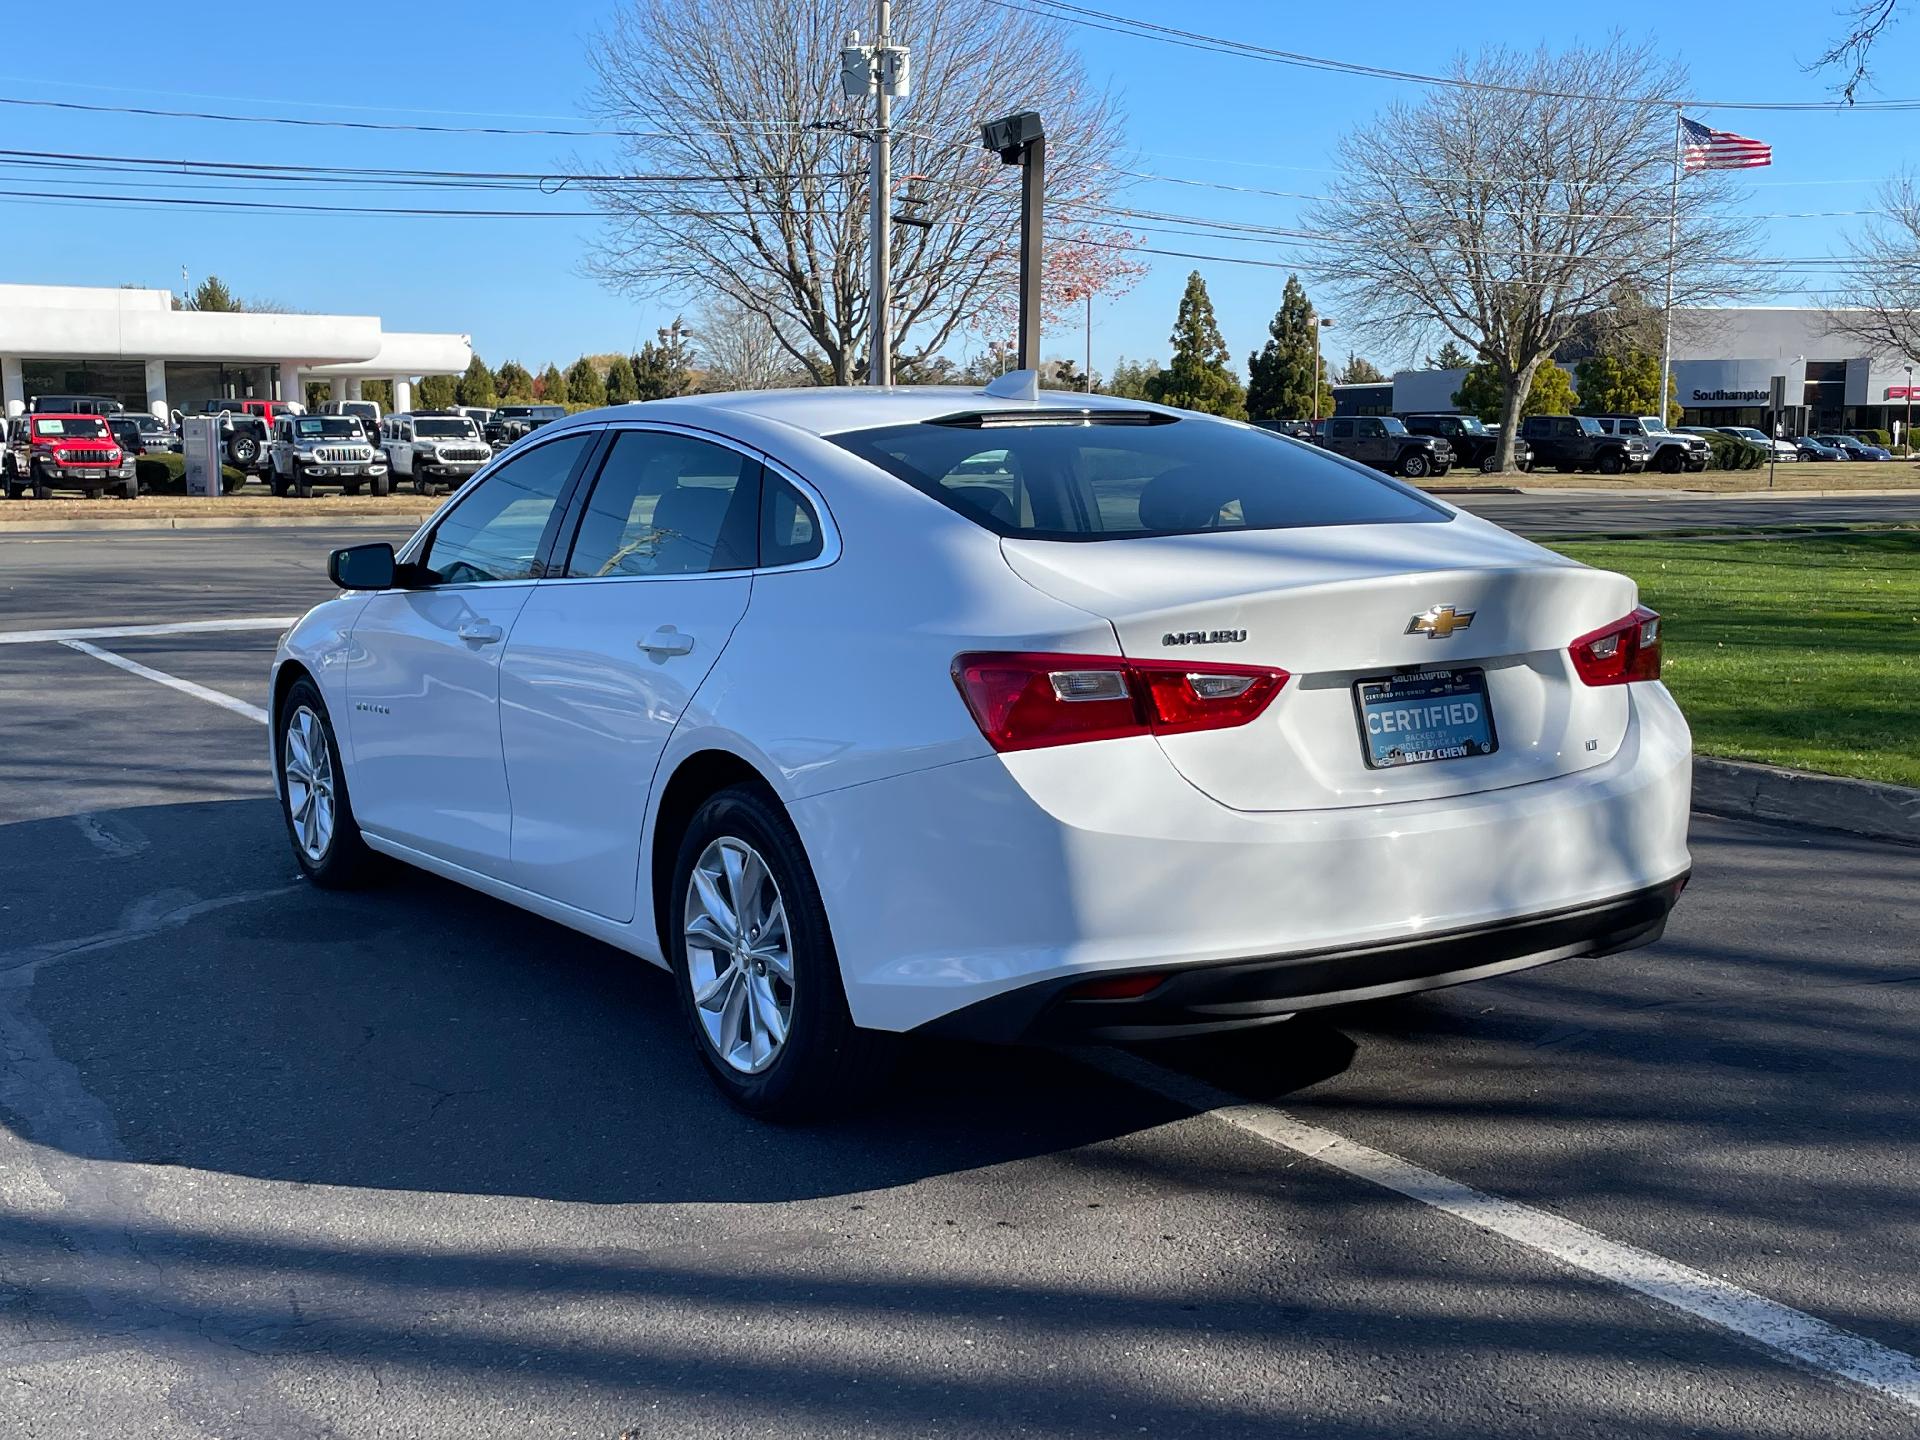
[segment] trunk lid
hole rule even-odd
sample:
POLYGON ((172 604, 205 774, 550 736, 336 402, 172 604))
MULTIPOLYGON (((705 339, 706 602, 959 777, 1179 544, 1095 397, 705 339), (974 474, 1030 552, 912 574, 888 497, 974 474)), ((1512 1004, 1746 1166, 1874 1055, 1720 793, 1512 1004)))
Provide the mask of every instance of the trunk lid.
POLYGON ((1570 562, 1484 521, 1462 515, 1449 522, 1242 531, 1084 543, 1006 539, 1001 549, 1013 571, 1039 590, 1111 621, 1124 654, 1132 658, 1278 666, 1293 676, 1262 716, 1244 727, 1159 737, 1168 758, 1189 782, 1224 805, 1254 811, 1346 807, 1431 799, 1544 780, 1606 762, 1623 742, 1629 713, 1626 686, 1590 687, 1578 680, 1566 648, 1573 639, 1632 611, 1637 591, 1629 578, 1570 562), (1496 747, 1493 752, 1372 769, 1356 692, 1358 683, 1433 671, 1480 671, 1496 747), (1472 621, 1442 636, 1408 632, 1411 621, 1444 607, 1472 621))

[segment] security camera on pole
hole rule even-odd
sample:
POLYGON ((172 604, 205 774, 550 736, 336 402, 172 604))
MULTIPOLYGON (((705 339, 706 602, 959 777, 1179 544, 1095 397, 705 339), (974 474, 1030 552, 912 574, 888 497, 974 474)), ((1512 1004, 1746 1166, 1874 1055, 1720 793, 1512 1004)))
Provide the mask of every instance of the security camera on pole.
POLYGON ((871 135, 870 212, 871 277, 868 322, 871 384, 882 387, 892 384, 890 298, 891 241, 890 214, 891 189, 890 118, 891 101, 906 99, 910 92, 910 58, 907 48, 892 46, 890 39, 891 0, 877 0, 877 38, 873 45, 862 45, 857 32, 851 34, 841 53, 842 92, 850 98, 873 97, 876 117, 871 135))
POLYGON ((1019 332, 1017 369, 1038 370, 1041 340, 1041 306, 1043 270, 1045 135, 1040 115, 1031 111, 1023 111, 981 124, 980 130, 983 147, 998 154, 1004 164, 1021 166, 1022 182, 1020 224, 1019 332))

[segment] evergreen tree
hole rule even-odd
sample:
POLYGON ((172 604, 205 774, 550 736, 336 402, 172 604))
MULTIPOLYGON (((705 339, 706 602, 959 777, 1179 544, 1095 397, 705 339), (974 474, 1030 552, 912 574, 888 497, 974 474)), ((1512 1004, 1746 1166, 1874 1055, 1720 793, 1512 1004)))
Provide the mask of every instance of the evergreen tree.
POLYGON ((624 404, 638 399, 637 381, 630 360, 625 356, 615 356, 610 364, 605 383, 605 400, 608 405, 624 404))
POLYGON ((1174 350, 1168 367, 1147 381, 1148 396, 1159 403, 1238 419, 1245 417, 1245 396, 1240 382, 1230 369, 1230 358, 1216 322, 1211 301, 1199 271, 1190 273, 1177 313, 1176 323, 1169 340, 1174 350))
POLYGON ((434 410, 446 409, 459 402, 456 377, 444 375, 422 377, 416 392, 420 408, 434 410))
POLYGON ((394 399, 392 382, 385 379, 366 379, 361 382, 361 399, 375 402, 380 405, 382 414, 390 412, 393 408, 394 399))
POLYGON ((604 405, 607 397, 604 378, 591 360, 583 356, 569 368, 566 378, 566 401, 572 404, 590 407, 604 405))
POLYGON ((1345 365, 1336 378, 1336 384, 1359 384, 1384 383, 1390 378, 1371 362, 1351 351, 1345 365))
MULTIPOLYGON (((1491 423, 1498 420, 1505 400, 1505 387, 1492 366, 1483 362, 1469 369, 1460 389, 1453 393, 1452 402, 1455 407, 1491 423)), ((1538 414, 1570 414, 1577 398, 1567 371, 1550 360, 1543 363, 1534 375, 1531 387, 1520 411, 1521 418, 1538 414)))
POLYGON ((1425 362, 1427 368, 1435 370, 1467 369, 1473 364, 1472 358, 1461 345, 1449 337, 1436 354, 1427 356, 1425 362))
POLYGON ((501 365, 494 375, 494 386, 497 399, 527 401, 533 399, 533 378, 530 372, 517 362, 510 360, 501 365))
POLYGON ((1157 360, 1150 359, 1136 362, 1128 361, 1123 355, 1116 362, 1112 376, 1105 387, 1103 392, 1117 397, 1144 400, 1150 398, 1149 387, 1153 379, 1160 374, 1162 368, 1157 360))
POLYGON ((632 361, 638 399, 643 400, 665 399, 688 393, 693 387, 693 356, 689 337, 677 316, 673 323, 656 331, 656 340, 646 342, 632 361))
MULTIPOLYGON (((1659 403, 1660 373, 1658 356, 1631 344, 1621 344, 1612 349, 1580 360, 1575 366, 1580 407, 1582 413, 1654 415, 1659 403)), ((1677 402, 1678 385, 1670 382, 1667 425, 1679 424, 1683 409, 1677 402)))
POLYGON ((469 365, 456 385, 457 404, 489 408, 497 404, 497 393, 492 372, 481 358, 476 354, 471 357, 469 365))
POLYGON ((238 313, 244 311, 244 305, 218 277, 210 274, 200 284, 188 299, 185 308, 194 311, 216 313, 238 313))
POLYGON ((1256 420, 1294 419, 1331 413, 1332 395, 1325 381, 1325 362, 1320 362, 1319 404, 1315 405, 1314 385, 1316 316, 1296 276, 1290 274, 1284 290, 1281 306, 1268 327, 1270 337, 1260 352, 1250 355, 1246 406, 1249 417, 1256 420))
POLYGON ((565 403, 567 396, 566 378, 555 364, 550 363, 533 382, 535 398, 550 404, 565 403))

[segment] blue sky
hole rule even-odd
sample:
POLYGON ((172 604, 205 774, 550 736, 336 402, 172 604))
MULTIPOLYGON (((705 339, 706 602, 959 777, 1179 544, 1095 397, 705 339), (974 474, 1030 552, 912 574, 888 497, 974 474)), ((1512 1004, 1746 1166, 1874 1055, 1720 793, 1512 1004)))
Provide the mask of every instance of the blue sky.
MULTIPOLYGON (((618 0, 380 4, 338 0, 323 9, 261 5, 211 28, 162 6, 109 3, 88 7, 88 28, 107 38, 96 54, 126 69, 116 86, 99 65, 76 65, 69 22, 35 6, 0 52, 0 96, 169 108, 206 108, 292 116, 473 124, 479 110, 509 125, 578 124, 589 38, 618 0)), ((379 313, 389 328, 467 331, 490 363, 513 357, 532 368, 587 352, 635 348, 673 309, 610 295, 579 271, 593 222, 258 216, 0 200, 6 236, 0 281, 178 287, 183 264, 195 279, 216 272, 238 292, 313 311, 379 313)), ((1833 24, 1827 5, 1757 0, 1706 25, 1700 11, 1648 0, 1616 0, 1589 24, 1577 8, 1498 0, 1376 7, 1364 24, 1345 6, 1250 0, 1189 0, 1172 24, 1303 52, 1410 69, 1436 69, 1454 50, 1495 38, 1523 46, 1602 41, 1610 31, 1652 38, 1689 64, 1697 94, 1787 100, 1828 99, 1829 78, 1803 72, 1833 24)), ((1310 194, 1325 180, 1338 136, 1410 86, 1248 62, 1084 29, 1072 32, 1091 74, 1121 94, 1138 170, 1310 194)), ((569 155, 611 160, 610 141, 308 130, 0 106, 5 148, 177 158, 457 169, 552 170, 569 155)), ((1910 163, 1912 117, 1898 113, 1696 112, 1706 122, 1773 142, 1776 165, 1737 181, 1756 214, 1871 208, 1876 183, 1910 163)), ((1201 269, 1237 364, 1261 341, 1287 272, 1150 256, 1153 269, 1128 296, 1094 305, 1094 364, 1105 371, 1117 355, 1162 357, 1187 270, 1201 269)), ((1126 202, 1139 207, 1286 226, 1304 202, 1144 182, 1126 202)), ((1854 219, 1827 215, 1767 220, 1763 253, 1800 256, 1835 254, 1854 219)), ((1909 30, 1896 29, 1881 46, 1884 97, 1920 93, 1909 30)), ((1150 237, 1170 248, 1273 259, 1270 246, 1150 237)), ((43 173, 0 168, 0 189, 49 189, 43 173)), ((1046 353, 1081 355, 1078 327, 1048 333, 1046 353)), ((1113 0, 1117 12, 1167 22, 1164 8, 1113 0)), ((1410 357, 1371 355, 1387 368, 1410 357)), ((68 189, 102 188, 91 176, 68 189)))

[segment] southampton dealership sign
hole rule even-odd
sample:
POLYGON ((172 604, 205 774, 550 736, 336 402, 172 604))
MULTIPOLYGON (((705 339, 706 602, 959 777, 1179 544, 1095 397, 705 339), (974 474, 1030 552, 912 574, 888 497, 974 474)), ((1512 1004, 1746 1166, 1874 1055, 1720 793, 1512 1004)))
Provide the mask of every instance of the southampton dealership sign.
POLYGON ((1749 403, 1766 404, 1770 399, 1770 390, 1766 388, 1736 389, 1717 389, 1709 390, 1696 388, 1691 391, 1692 402, 1697 405, 1721 403, 1749 403))

